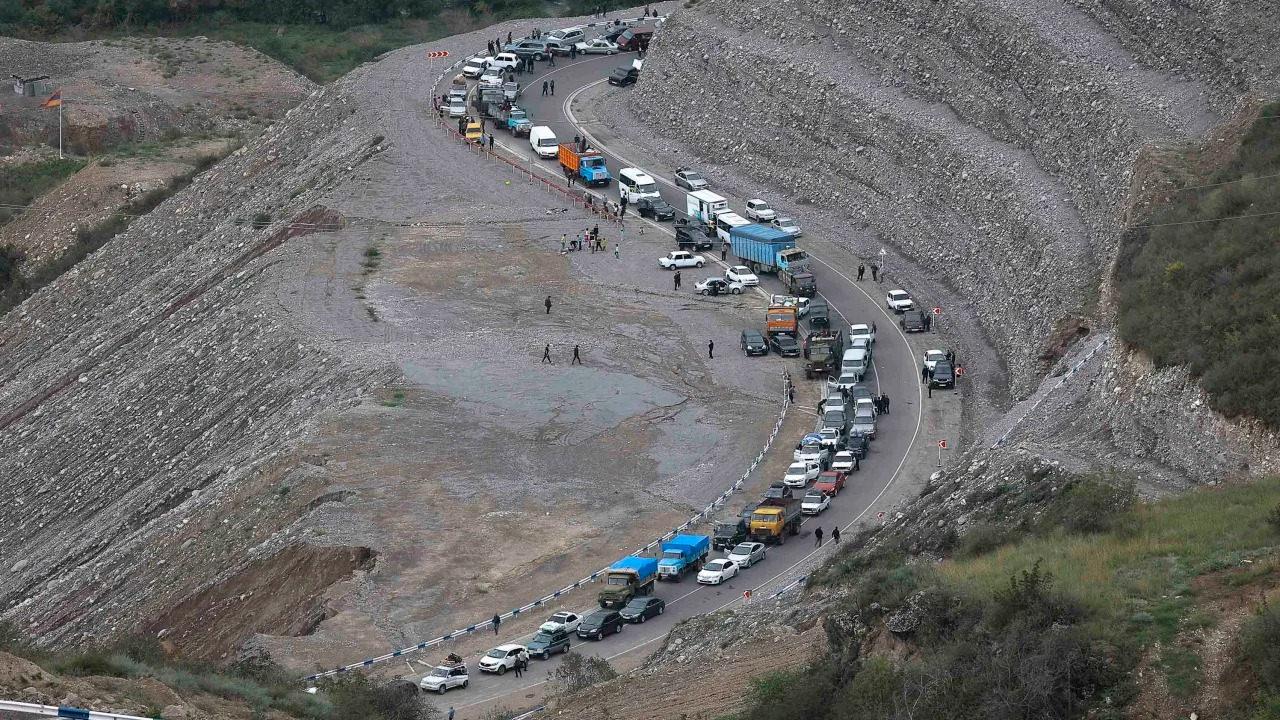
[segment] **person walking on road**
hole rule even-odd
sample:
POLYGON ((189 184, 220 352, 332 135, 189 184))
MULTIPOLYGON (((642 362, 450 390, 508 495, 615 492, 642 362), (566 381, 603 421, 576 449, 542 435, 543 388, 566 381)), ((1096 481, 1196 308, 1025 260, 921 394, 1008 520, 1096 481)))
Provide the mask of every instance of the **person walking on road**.
POLYGON ((722 262, 726 260, 729 247, 728 243, 722 243, 721 258, 722 262))
POLYGON ((620 244, 615 244, 614 252, 615 258, 616 259, 620 260, 620 244))
POLYGON ((921 367, 921 378, 922 384, 927 384, 930 378, 931 374, 929 369, 927 365, 921 367))
POLYGON ((823 539, 823 531, 821 527, 817 527, 814 532, 815 540, 815 547, 821 547, 823 539))
POLYGON ((580 356, 579 345, 575 343, 573 350, 573 355, 572 359, 571 364, 577 364, 581 365, 582 363, 580 356))
POLYGON ((714 359, 714 341, 709 339, 708 346, 708 359, 714 359))
POLYGON ((838 544, 840 540, 840 530, 838 526, 835 526, 832 531, 832 541, 838 544))
POLYGON ((883 414, 890 414, 890 397, 886 394, 881 394, 881 400, 883 407, 883 414))
MULTIPOLYGON (((553 96, 555 95, 555 79, 551 79, 549 84, 550 88, 550 95, 553 96)), ((552 65, 554 65, 554 61, 553 59, 552 65)))
POLYGON ((446 720, 454 720, 455 712, 454 707, 450 706, 448 710, 447 716, 446 720))
POLYGON ((552 299, 549 294, 544 301, 544 305, 546 310, 546 314, 550 315, 552 304, 552 299))
MULTIPOLYGON (((499 628, 501 623, 501 619, 499 615, 495 613, 492 619, 492 624, 493 630, 495 637, 499 632, 499 628)), ((547 347, 549 353, 549 344, 547 347)))
POLYGON ((542 83, 542 96, 547 96, 548 92, 549 84, 545 79, 542 83))
POLYGON ((873 280, 878 282, 879 265, 873 263, 870 267, 871 272, 873 280))
POLYGON ((673 276, 673 289, 678 291, 681 286, 681 273, 677 270, 673 276))
POLYGON ((493 133, 490 132, 488 140, 489 149, 491 153, 494 151, 495 137, 493 133))
POLYGON ((857 271, 857 281, 862 281, 864 277, 865 271, 865 264, 859 264, 857 271))
POLYGON ((567 234, 562 234, 561 245, 561 253, 564 254, 568 251, 568 245, 567 234))
POLYGON ((542 358, 542 362, 546 364, 553 364, 550 354, 550 345, 546 344, 544 348, 544 354, 542 358))

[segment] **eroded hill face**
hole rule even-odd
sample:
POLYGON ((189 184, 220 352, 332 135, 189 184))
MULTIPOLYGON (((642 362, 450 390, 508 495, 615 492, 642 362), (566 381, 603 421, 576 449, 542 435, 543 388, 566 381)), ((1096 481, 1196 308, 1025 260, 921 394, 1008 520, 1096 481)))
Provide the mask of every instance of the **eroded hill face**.
POLYGON ((653 127, 661 127, 712 162, 731 165, 791 194, 789 202, 810 202, 848 217, 845 245, 866 258, 885 246, 891 278, 923 271, 967 297, 1009 368, 1009 385, 1015 397, 1028 395, 1048 366, 1041 356, 1057 354, 1054 337, 1077 318, 1104 319, 1108 312, 1098 306, 1129 201, 1132 162, 1142 146, 1198 140, 1255 96, 1276 92, 1277 58, 1255 28, 1277 26, 1279 10, 1269 3, 1053 2, 828 2, 708 0, 674 14, 656 41, 630 106, 653 127))

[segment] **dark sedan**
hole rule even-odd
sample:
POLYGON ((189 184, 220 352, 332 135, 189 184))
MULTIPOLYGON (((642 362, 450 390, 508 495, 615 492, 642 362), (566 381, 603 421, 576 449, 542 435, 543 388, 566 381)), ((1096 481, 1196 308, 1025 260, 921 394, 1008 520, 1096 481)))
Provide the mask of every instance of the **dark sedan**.
POLYGON ((633 67, 623 66, 615 69, 608 78, 608 83, 617 86, 625 86, 634 84, 638 79, 639 70, 633 67))
POLYGON ((641 596, 633 598, 619 612, 623 619, 631 623, 643 623, 649 618, 662 614, 665 609, 665 602, 662 598, 641 596))
POLYGON ((660 221, 664 221, 673 220, 675 213, 675 209, 665 201, 659 198, 642 198, 636 205, 636 212, 642 217, 648 217, 660 221))
POLYGON ((769 352, 769 347, 764 337, 759 331, 753 330, 744 330, 741 334, 741 346, 743 351, 747 356, 758 355, 767 355, 769 352))
POLYGON ((940 361, 935 364, 929 383, 932 388, 954 388, 955 384, 955 375, 954 370, 951 364, 945 361, 940 361))
POLYGON ((801 353, 800 345, 794 336, 786 333, 777 333, 769 337, 769 346, 772 351, 783 357, 799 357, 801 353))

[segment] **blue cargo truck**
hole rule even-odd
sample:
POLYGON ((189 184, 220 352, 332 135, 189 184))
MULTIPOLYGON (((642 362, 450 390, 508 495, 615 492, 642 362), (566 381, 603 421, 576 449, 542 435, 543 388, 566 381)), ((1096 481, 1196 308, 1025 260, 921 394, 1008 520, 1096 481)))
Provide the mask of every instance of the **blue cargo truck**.
POLYGON ((650 594, 654 588, 658 570, 658 559, 639 556, 627 556, 611 565, 605 573, 606 587, 598 594, 598 603, 605 608, 621 608, 636 596, 650 594))
POLYGON ((733 254, 756 273, 777 272, 792 293, 797 295, 796 289, 807 289, 806 296, 812 296, 817 287, 808 271, 808 255, 798 247, 792 234, 775 227, 755 223, 731 228, 729 233, 733 254))
POLYGON ((687 571, 696 572, 700 570, 708 557, 711 545, 711 537, 702 535, 685 535, 681 534, 661 544, 662 557, 658 564, 658 579, 663 580, 679 581, 687 571))

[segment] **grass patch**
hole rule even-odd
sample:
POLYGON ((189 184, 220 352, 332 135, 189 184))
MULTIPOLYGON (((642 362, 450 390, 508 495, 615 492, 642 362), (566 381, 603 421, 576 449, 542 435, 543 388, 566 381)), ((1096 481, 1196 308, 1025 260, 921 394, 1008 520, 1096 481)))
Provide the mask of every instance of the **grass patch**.
POLYGON ((19 252, 8 246, 0 246, 0 317, 42 288, 55 280, 82 260, 128 228, 135 219, 150 212, 171 196, 189 186, 196 176, 226 155, 211 155, 199 158, 191 170, 173 179, 165 185, 139 196, 96 226, 79 229, 76 234, 76 242, 60 255, 41 266, 31 269, 19 268, 24 260, 19 252))
MULTIPOLYGON (((1228 416, 1255 416, 1273 428, 1280 427, 1280 377, 1270 371, 1276 346, 1280 345, 1280 252, 1280 224, 1272 213, 1280 212, 1280 178, 1261 178, 1280 173, 1280 122, 1262 118, 1249 130, 1234 160, 1204 183, 1232 183, 1178 194, 1176 202, 1153 213, 1143 225, 1160 225, 1130 230, 1123 238, 1116 267, 1119 296, 1119 331, 1126 341, 1146 352, 1158 366, 1186 366, 1208 394, 1211 407, 1228 416)), ((1262 116, 1280 115, 1280 103, 1262 108, 1262 116)))
POLYGON ((29 205, 38 197, 54 187, 85 166, 85 161, 74 159, 52 160, 0 167, 0 225, 6 224, 23 211, 19 209, 29 205))

